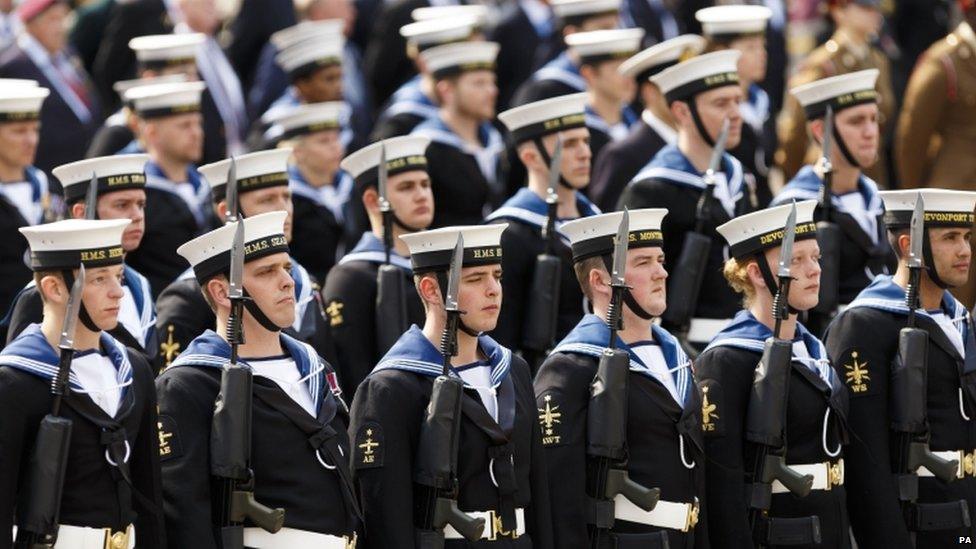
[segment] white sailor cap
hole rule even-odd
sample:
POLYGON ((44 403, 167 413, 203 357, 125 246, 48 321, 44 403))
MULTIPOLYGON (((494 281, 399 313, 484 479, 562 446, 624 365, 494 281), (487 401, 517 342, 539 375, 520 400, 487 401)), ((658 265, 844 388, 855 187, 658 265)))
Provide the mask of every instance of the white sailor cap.
POLYGON ((604 61, 626 59, 635 54, 640 48, 640 44, 645 30, 637 28, 625 29, 601 30, 575 33, 566 37, 565 41, 570 51, 577 56, 582 64, 596 64, 604 61))
POLYGON ((922 196, 924 203, 924 224, 925 228, 938 227, 954 227, 971 228, 976 221, 976 192, 927 188, 893 191, 880 191, 879 194, 885 205, 884 221, 889 231, 909 227, 918 195, 922 196))
POLYGON ((339 101, 332 101, 297 105, 293 108, 278 112, 267 120, 276 128, 275 134, 281 140, 285 140, 300 136, 323 131, 331 130, 340 131, 344 122, 348 119, 350 109, 346 103, 339 101))
POLYGON ((9 78, 0 78, 0 88, 5 89, 9 89, 6 87, 39 87, 39 82, 31 79, 9 78))
POLYGON ((734 50, 724 50, 705 54, 694 57, 662 71, 651 78, 665 96, 668 103, 681 100, 685 100, 705 91, 726 86, 739 86, 739 78, 736 65, 742 52, 734 50))
MULTIPOLYGON (((177 253, 187 260, 193 268, 196 279, 202 284, 220 273, 229 274, 232 248, 238 221, 228 223, 221 227, 204 234, 182 245, 177 249, 177 253)), ((273 211, 249 217, 244 219, 245 263, 279 253, 288 253, 289 249, 284 232, 284 226, 288 213, 284 211, 273 211)))
POLYGON ((201 94, 206 87, 205 83, 201 81, 154 84, 131 88, 124 94, 124 100, 129 103, 141 119, 151 119, 200 111, 201 94))
POLYGON ((419 51, 436 46, 450 43, 467 41, 471 39, 478 29, 478 19, 470 15, 460 15, 449 18, 440 18, 417 21, 406 25, 400 28, 399 32, 407 41, 408 47, 412 46, 419 51))
POLYGON ((487 224, 485 225, 444 227, 436 229, 401 235, 400 239, 406 243, 410 251, 412 267, 415 274, 448 270, 459 235, 463 235, 463 268, 502 263, 501 233, 507 228, 508 224, 487 224))
POLYGON ((124 258, 122 243, 122 235, 125 229, 130 223, 130 219, 97 220, 69 219, 46 224, 18 228, 27 240, 30 250, 30 268, 34 271, 59 270, 79 267, 83 263, 88 268, 100 267, 121 264, 124 258))
POLYGON ((299 42, 279 52, 275 59, 277 64, 287 73, 292 80, 310 75, 320 68, 328 66, 341 65, 345 40, 343 36, 333 34, 299 42))
POLYGON ((464 72, 480 70, 487 70, 494 71, 496 58, 499 50, 499 44, 492 42, 474 41, 472 42, 461 42, 442 45, 423 50, 419 55, 423 62, 428 73, 438 80, 455 76, 464 72))
POLYGON ((700 9, 695 14, 695 18, 702 24, 703 34, 709 38, 726 39, 732 39, 736 37, 765 33, 768 21, 772 15, 772 10, 765 6, 753 5, 721 5, 700 9))
POLYGON ((201 33, 188 33, 184 34, 167 34, 140 36, 129 40, 129 48, 133 50, 140 65, 149 69, 160 69, 173 66, 195 63, 196 54, 206 37, 201 33))
POLYGON ((117 191, 132 189, 144 189, 146 182, 144 170, 150 156, 144 154, 128 154, 92 158, 61 165, 52 170, 53 174, 60 182, 63 189, 65 202, 71 204, 86 197, 92 177, 96 178, 99 195, 117 191))
POLYGON ((427 171, 426 149, 430 142, 429 138, 421 136, 399 136, 376 142, 353 153, 342 160, 339 166, 354 178, 357 192, 362 192, 377 183, 379 172, 378 167, 381 155, 381 149, 385 147, 387 170, 389 176, 410 171, 427 171))
POLYGON ((50 92, 46 87, 24 85, 4 86, 0 92, 0 123, 31 121, 38 120, 42 104, 50 92))
POLYGON ((705 48, 706 40, 700 36, 692 34, 686 34, 659 43, 635 54, 620 65, 618 71, 625 76, 631 77, 642 83, 646 81, 652 76, 671 66, 697 55, 705 48))
POLYGON ((550 4, 556 17, 560 18, 565 23, 569 22, 577 24, 588 18, 600 15, 616 13, 620 11, 621 0, 552 0, 550 4))
POLYGON ((134 87, 156 84, 184 82, 190 80, 186 74, 178 73, 172 73, 158 76, 119 81, 113 84, 113 90, 121 96, 125 96, 126 92, 134 87))
POLYGON ((457 5, 431 6, 416 8, 411 13, 412 18, 416 21, 423 21, 435 19, 462 17, 470 17, 475 19, 475 27, 481 27, 486 23, 489 15, 489 11, 486 5, 474 4, 472 5, 457 5))
MULTIPOLYGON (((289 180, 287 169, 287 163, 292 151, 289 147, 255 152, 233 157, 239 194, 276 186, 288 186, 289 180)), ((201 166, 197 169, 204 177, 210 186, 214 203, 225 198, 228 172, 233 160, 229 158, 201 166)))
MULTIPOLYGON (((621 210, 577 219, 564 224, 560 230, 570 238, 574 262, 579 262, 589 258, 613 254, 614 242, 623 214, 621 210)), ((662 247, 664 242, 662 227, 663 218, 668 214, 668 210, 663 208, 649 208, 645 209, 629 210, 629 226, 628 249, 647 247, 662 247)))
POLYGON ((304 21, 271 34, 270 40, 277 50, 281 51, 303 42, 331 36, 343 36, 345 21, 341 19, 329 19, 317 21, 304 21))
MULTIPOLYGON (((784 237, 786 224, 793 205, 792 203, 753 212, 737 217, 716 228, 729 244, 731 257, 738 259, 748 258, 764 252, 764 251, 781 245, 784 237)), ((813 219, 814 211, 817 203, 814 199, 795 203, 797 211, 795 241, 816 237, 816 224, 813 219)))
POLYGON ((585 127, 585 115, 586 93, 578 93, 541 100, 510 109, 499 114, 498 118, 508 129, 514 142, 518 143, 571 129, 585 127))
POLYGON ((820 118, 826 113, 827 107, 831 106, 835 114, 840 110, 868 103, 876 103, 878 95, 875 86, 879 73, 879 69, 869 69, 826 78, 798 86, 790 90, 803 107, 808 120, 820 118))

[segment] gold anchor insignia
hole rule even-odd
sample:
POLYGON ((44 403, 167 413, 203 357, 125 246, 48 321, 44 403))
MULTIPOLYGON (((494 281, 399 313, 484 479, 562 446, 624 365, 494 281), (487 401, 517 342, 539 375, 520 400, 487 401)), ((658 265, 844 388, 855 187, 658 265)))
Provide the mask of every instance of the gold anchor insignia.
POLYGON ((859 354, 855 351, 851 353, 852 365, 844 364, 846 370, 845 375, 846 382, 853 393, 859 393, 867 391, 868 387, 867 383, 870 379, 866 361, 859 363, 857 360, 859 354))
POLYGON ((718 406, 709 402, 708 395, 709 388, 706 386, 702 388, 703 393, 702 410, 702 423, 703 431, 710 432, 715 430, 715 425, 712 420, 720 418, 716 411, 718 406))
POLYGON ((367 429, 366 432, 367 437, 364 442, 358 445, 359 448, 363 450, 362 463, 373 463, 375 458, 374 449, 380 446, 380 443, 373 441, 372 437, 373 433, 373 429, 367 429))
POLYGON ((165 366, 169 366, 172 361, 180 353, 180 343, 174 340, 174 326, 170 324, 167 330, 168 334, 166 342, 160 344, 160 349, 165 358, 165 366))
POLYGON ((333 300, 328 304, 330 305, 324 309, 330 318, 330 327, 336 327, 340 325, 344 322, 342 314, 342 309, 344 308, 344 304, 338 301, 333 300))
POLYGON ((552 396, 547 394, 544 398, 545 404, 545 408, 538 408, 540 425, 543 429, 543 445, 559 443, 561 436, 555 434, 555 425, 561 423, 561 419, 562 413, 558 411, 559 406, 551 404, 552 396))

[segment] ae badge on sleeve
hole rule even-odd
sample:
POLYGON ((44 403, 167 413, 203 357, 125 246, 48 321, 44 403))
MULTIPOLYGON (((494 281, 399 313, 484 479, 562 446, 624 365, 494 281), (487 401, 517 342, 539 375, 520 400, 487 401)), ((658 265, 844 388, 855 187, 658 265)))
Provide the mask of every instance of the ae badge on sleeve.
POLYGON ((166 461, 170 459, 177 458, 182 455, 182 447, 177 425, 175 421, 172 417, 165 415, 158 416, 158 433, 159 455, 161 461, 166 461))
POLYGON ((353 467, 356 469, 364 469, 382 467, 385 447, 383 431, 382 427, 378 423, 372 422, 367 422, 360 427, 356 435, 353 452, 353 467))

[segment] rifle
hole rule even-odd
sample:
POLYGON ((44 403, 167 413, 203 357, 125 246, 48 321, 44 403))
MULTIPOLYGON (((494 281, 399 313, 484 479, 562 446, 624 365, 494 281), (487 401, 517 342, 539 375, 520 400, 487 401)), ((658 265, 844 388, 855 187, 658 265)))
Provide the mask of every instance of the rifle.
POLYGON ((590 397, 587 418, 587 452, 588 456, 587 495, 595 512, 589 514, 595 518, 590 530, 590 544, 594 549, 602 547, 614 524, 615 498, 621 495, 645 511, 652 511, 660 498, 660 489, 645 487, 630 479, 626 466, 626 443, 628 402, 629 352, 616 348, 617 333, 623 326, 622 316, 623 294, 628 288, 624 280, 629 240, 629 213, 625 208, 615 239, 612 263, 611 282, 612 292, 607 314, 609 333, 608 343, 600 358, 596 375, 590 387, 590 397))
POLYGON ((556 334, 560 286, 561 259, 556 255, 555 244, 559 237, 555 227, 558 204, 557 187, 561 174, 562 140, 558 138, 549 166, 549 173, 547 193, 547 218, 542 233, 545 243, 544 251, 536 257, 530 294, 532 298, 528 303, 523 330, 522 348, 542 354, 552 347, 556 334))
POLYGON ((792 357, 792 343, 790 335, 785 338, 781 334, 782 323, 790 313, 788 298, 792 279, 789 271, 796 231, 796 208, 795 202, 788 216, 778 264, 778 286, 773 303, 774 328, 772 336, 765 341, 763 356, 756 370, 747 411, 746 426, 746 439, 757 446, 748 498, 750 508, 749 519, 755 543, 761 547, 769 544, 778 524, 808 522, 814 543, 820 544, 820 524, 817 516, 789 519, 771 519, 768 515, 772 494, 772 483, 777 480, 796 496, 805 497, 812 489, 813 475, 800 475, 785 463, 786 447, 786 420, 792 357))
POLYGON ((80 310, 85 279, 85 268, 82 264, 71 288, 59 341, 59 362, 57 374, 51 381, 51 393, 53 397, 51 411, 42 419, 37 433, 35 445, 29 464, 29 478, 27 486, 31 487, 23 522, 18 529, 16 547, 27 549, 50 549, 57 542, 60 509, 73 424, 72 420, 60 416, 63 398, 69 393, 69 378, 74 349, 75 331, 80 310))
POLYGON ((248 298, 244 295, 243 280, 245 245, 245 229, 239 206, 235 161, 232 157, 227 180, 227 220, 236 224, 231 254, 229 298, 232 304, 225 335, 231 348, 229 365, 222 369, 220 392, 215 404, 210 442, 211 473, 221 481, 221 502, 217 519, 221 532, 221 548, 226 549, 244 549, 244 524, 246 519, 270 533, 278 532, 284 524, 284 509, 270 509, 254 499, 254 476, 250 461, 251 453, 253 379, 251 369, 239 362, 238 348, 245 342, 242 324, 245 302, 248 298))
POLYGON ((421 489, 415 506, 418 510, 415 537, 416 545, 422 549, 442 549, 444 545, 444 528, 449 525, 471 542, 479 540, 484 530, 485 519, 471 517, 457 507, 458 486, 457 464, 460 436, 463 383, 457 376, 451 376, 451 358, 457 354, 457 330, 462 312, 457 304, 463 258, 463 236, 459 234, 452 258, 445 297, 446 324, 442 334, 440 349, 443 359, 443 371, 433 382, 431 397, 421 428, 414 479, 421 489))
POLYGON ((385 263, 379 267, 377 274, 377 293, 375 313, 377 356, 385 354, 406 330, 409 324, 407 316, 404 279, 401 269, 389 263, 393 246, 393 229, 394 213, 388 198, 388 169, 385 145, 381 145, 378 182, 379 206, 382 215, 383 231, 383 242, 385 253, 385 263))
POLYGON ((828 106, 825 116, 822 153, 820 167, 823 174, 823 184, 820 189, 819 202, 819 219, 817 223, 817 238, 821 253, 821 272, 818 304, 813 308, 813 312, 824 315, 829 319, 837 309, 839 298, 839 266, 842 240, 840 227, 832 221, 832 179, 833 171, 831 159, 832 143, 834 136, 834 120, 832 107, 828 106))
POLYGON ((686 340, 690 322, 697 308, 699 295, 712 245, 712 238, 705 233, 705 224, 710 220, 710 204, 716 182, 714 174, 720 170, 728 135, 730 122, 726 118, 716 142, 708 168, 703 177, 705 185, 696 206, 696 223, 694 231, 686 233, 679 258, 674 272, 682 274, 672 279, 668 292, 670 298, 662 320, 676 328, 682 341, 686 340))
MULTIPOLYGON (((898 486, 900 503, 907 523, 912 526, 916 521, 914 504, 918 496, 918 468, 923 466, 944 482, 950 482, 956 478, 959 465, 958 460, 947 460, 931 452, 928 441, 928 427, 926 410, 928 333, 916 326, 916 311, 920 306, 920 279, 923 268, 924 216, 924 200, 919 192, 910 225, 909 282, 906 291, 906 304, 908 308, 907 325, 899 332, 899 352, 892 367, 891 380, 891 426, 897 437, 898 453, 895 457, 895 475, 898 486)), ((965 502, 950 502, 949 506, 965 502)), ((964 504, 962 511, 969 513, 964 504)))

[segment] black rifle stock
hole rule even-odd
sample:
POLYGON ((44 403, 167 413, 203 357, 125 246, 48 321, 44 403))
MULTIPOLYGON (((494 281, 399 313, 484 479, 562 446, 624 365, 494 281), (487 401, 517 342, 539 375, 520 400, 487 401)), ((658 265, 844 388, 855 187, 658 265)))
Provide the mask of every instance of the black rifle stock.
POLYGON ((541 232, 545 242, 544 251, 536 257, 531 286, 530 300, 527 306, 523 327, 522 344, 523 348, 541 354, 552 348, 556 337, 561 276, 561 260, 556 254, 556 242, 559 237, 555 227, 558 210, 558 197, 556 189, 561 175, 562 141, 558 139, 549 166, 549 183, 546 200, 547 208, 546 223, 541 232))
POLYGON ((820 265, 821 272, 818 304, 813 308, 814 312, 829 317, 833 315, 839 304, 839 276, 842 235, 839 226, 833 222, 832 185, 833 168, 830 158, 832 150, 832 139, 834 139, 834 123, 832 107, 828 107, 825 116, 822 156, 820 160, 820 167, 823 173, 823 181, 818 200, 819 219, 817 223, 817 238, 821 253, 820 265))
POLYGON ((388 263, 379 266, 377 274, 377 292, 375 316, 377 356, 381 356, 390 349, 408 327, 405 286, 403 271, 394 265, 388 263))

